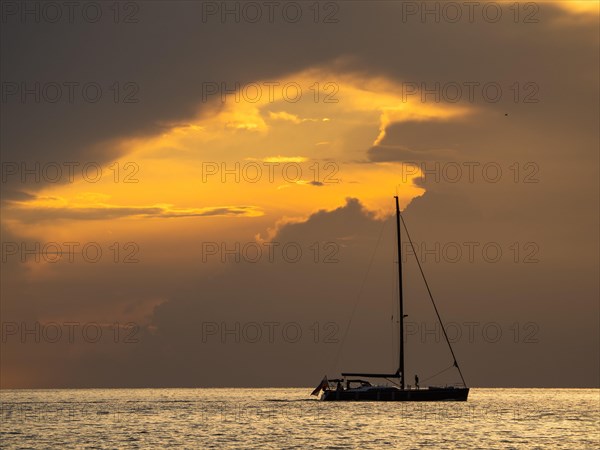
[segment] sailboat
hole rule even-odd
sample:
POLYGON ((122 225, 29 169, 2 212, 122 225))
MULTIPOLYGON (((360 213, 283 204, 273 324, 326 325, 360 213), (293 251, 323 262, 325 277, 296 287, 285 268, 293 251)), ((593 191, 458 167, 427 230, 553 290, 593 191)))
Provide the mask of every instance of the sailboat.
MULTIPOLYGON (((463 384, 459 386, 446 386, 440 387, 432 386, 420 388, 418 384, 418 379, 415 387, 407 386, 405 382, 404 339, 404 321, 403 292, 401 238, 401 222, 404 227, 411 246, 413 245, 405 223, 401 216, 398 196, 395 195, 398 268, 399 292, 399 357, 398 368, 395 373, 342 373, 342 378, 330 379, 325 376, 321 382, 314 390, 311 395, 317 395, 321 392, 321 400, 326 401, 467 401, 469 391, 437 308, 418 258, 416 260, 448 346, 453 359, 453 366, 457 369, 463 384), (374 385, 363 378, 376 379, 385 379, 393 385, 374 385)), ((413 254, 417 255, 413 246, 413 254)))

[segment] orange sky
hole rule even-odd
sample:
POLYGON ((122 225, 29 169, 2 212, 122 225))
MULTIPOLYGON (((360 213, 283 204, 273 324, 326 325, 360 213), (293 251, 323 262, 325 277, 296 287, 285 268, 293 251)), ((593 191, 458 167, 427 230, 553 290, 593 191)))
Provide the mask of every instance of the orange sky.
POLYGON ((6 212, 4 219, 7 224, 17 226, 22 234, 41 239, 55 239, 67 228, 72 239, 86 240, 110 230, 111 239, 126 239, 134 226, 136 236, 152 234, 158 219, 133 212, 123 219, 85 220, 86 212, 92 209, 106 214, 118 208, 160 208, 161 215, 178 216, 169 218, 171 232, 182 233, 201 232, 222 235, 225 222, 238 221, 241 217, 256 218, 254 233, 260 234, 280 220, 304 218, 318 209, 332 209, 344 204, 346 197, 359 198, 369 209, 389 212, 389 197, 399 191, 403 204, 425 191, 410 181, 420 173, 402 176, 398 163, 367 163, 363 151, 382 139, 389 123, 407 120, 442 120, 467 116, 471 111, 465 106, 420 103, 418 96, 401 99, 401 87, 383 78, 365 78, 313 68, 281 80, 271 80, 283 86, 294 82, 302 88, 302 95, 298 102, 285 101, 283 88, 276 88, 271 99, 266 90, 256 103, 241 94, 238 102, 232 93, 222 104, 216 94, 212 113, 205 113, 189 123, 175 125, 160 135, 114 143, 122 152, 122 157, 103 166, 101 179, 93 184, 78 175, 73 183, 49 186, 38 193, 38 198, 20 202, 6 212), (24 212, 38 212, 59 219, 25 224, 19 219, 24 212), (210 213, 210 218, 187 220, 183 217, 210 213), (212 214, 211 211, 226 208, 228 212, 212 214), (234 170, 235 174, 223 175, 223 170, 234 170), (81 219, 68 219, 79 212, 81 219), (328 80, 336 80, 334 89, 328 80), (316 93, 315 82, 322 88, 316 93), (139 228, 140 220, 148 225, 139 228))

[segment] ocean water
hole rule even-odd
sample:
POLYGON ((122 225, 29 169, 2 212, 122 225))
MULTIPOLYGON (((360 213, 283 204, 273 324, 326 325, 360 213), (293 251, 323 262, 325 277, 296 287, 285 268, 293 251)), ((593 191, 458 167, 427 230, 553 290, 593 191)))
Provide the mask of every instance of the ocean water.
POLYGON ((214 448, 222 449, 285 448, 369 449, 374 448, 451 448, 600 449, 600 389, 472 389, 468 402, 429 403, 321 402, 309 396, 311 388, 289 389, 85 389, 63 390, 0 390, 0 447, 5 448, 214 448))

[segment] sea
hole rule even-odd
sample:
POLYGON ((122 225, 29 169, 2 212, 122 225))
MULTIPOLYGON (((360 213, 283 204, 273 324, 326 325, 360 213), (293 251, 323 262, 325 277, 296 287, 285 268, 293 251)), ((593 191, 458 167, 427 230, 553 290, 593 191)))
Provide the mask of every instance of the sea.
POLYGON ((196 389, 73 389, 51 390, 0 390, 0 447, 9 449, 42 448, 80 449, 171 448, 208 449, 373 449, 388 448, 411 449, 600 449, 600 389, 494 389, 472 388, 468 402, 413 403, 387 402, 321 402, 310 396, 311 388, 214 388, 196 389))

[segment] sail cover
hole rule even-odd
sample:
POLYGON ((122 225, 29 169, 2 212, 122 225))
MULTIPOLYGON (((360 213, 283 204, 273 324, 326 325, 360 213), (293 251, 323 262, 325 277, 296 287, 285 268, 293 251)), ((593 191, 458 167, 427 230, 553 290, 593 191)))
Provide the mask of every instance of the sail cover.
POLYGON ((324 376, 319 385, 315 388, 311 394, 312 395, 318 395, 321 390, 324 390, 328 388, 329 386, 327 378, 327 376, 324 376))

